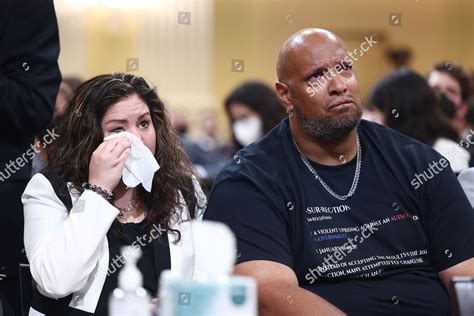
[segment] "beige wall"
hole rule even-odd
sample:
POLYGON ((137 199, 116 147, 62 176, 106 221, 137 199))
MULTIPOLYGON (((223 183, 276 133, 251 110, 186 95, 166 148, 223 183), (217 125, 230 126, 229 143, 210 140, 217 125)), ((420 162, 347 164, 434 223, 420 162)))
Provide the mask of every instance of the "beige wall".
POLYGON ((148 81, 157 86, 158 93, 170 109, 188 117, 192 125, 197 125, 197 120, 203 109, 211 109, 216 102, 211 90, 213 15, 213 2, 208 0, 141 0, 151 5, 140 7, 132 7, 126 9, 110 7, 102 1, 90 0, 88 5, 74 5, 74 0, 55 0, 59 20, 61 46, 60 65, 64 76, 75 75, 86 78, 103 73, 127 71, 127 60, 136 59, 129 72, 145 77, 148 81), (191 12, 190 24, 178 23, 178 12, 191 12))
POLYGON ((379 43, 355 64, 364 92, 382 75, 391 69, 382 56, 387 46, 408 46, 414 50, 414 68, 423 73, 429 70, 433 63, 447 57, 474 69, 474 31, 474 5, 472 0, 399 0, 395 1, 383 0, 317 0, 284 1, 280 0, 228 0, 216 1, 215 20, 216 28, 214 37, 216 61, 214 69, 214 77, 219 78, 214 86, 216 94, 221 98, 236 84, 248 78, 260 78, 271 84, 275 79, 274 68, 278 51, 281 45, 291 34, 300 29, 308 27, 321 27, 334 31, 344 39, 350 48, 356 48, 366 35, 377 34, 376 38, 380 39, 379 43), (235 56, 245 59, 245 73, 230 73, 230 59, 235 56), (401 26, 389 26, 389 13, 402 13, 401 26))
POLYGON ((345 40, 349 48, 358 48, 364 37, 374 34, 379 43, 357 61, 355 66, 364 96, 376 81, 391 69, 383 56, 388 46, 409 46, 414 52, 413 68, 424 74, 436 62, 442 59, 449 59, 474 69, 474 1, 470 0, 250 0, 146 0, 151 4, 148 8, 113 9, 95 0, 88 0, 90 7, 73 5, 78 0, 56 0, 62 49, 60 59, 61 67, 64 75, 76 74, 86 77, 105 72, 124 71, 126 58, 139 58, 139 70, 135 72, 157 84, 159 93, 163 96, 170 108, 186 113, 195 127, 201 113, 210 109, 218 111, 221 122, 222 139, 228 135, 221 102, 234 86, 247 79, 260 79, 272 85, 276 78, 274 68, 279 47, 295 31, 308 27, 321 27, 334 31, 345 40), (177 20, 178 11, 191 11, 191 25, 178 25, 177 20), (244 59, 244 72, 231 72, 231 59, 244 59), (389 26, 389 13, 402 13, 401 26, 389 26))

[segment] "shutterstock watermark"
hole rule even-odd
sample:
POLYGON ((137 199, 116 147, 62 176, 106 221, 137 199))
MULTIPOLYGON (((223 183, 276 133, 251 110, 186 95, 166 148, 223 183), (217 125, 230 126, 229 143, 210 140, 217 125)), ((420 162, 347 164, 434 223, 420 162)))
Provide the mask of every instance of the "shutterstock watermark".
POLYGON ((314 268, 310 268, 308 273, 305 275, 305 279, 309 281, 310 284, 312 284, 324 273, 330 269, 338 267, 338 263, 342 260, 355 249, 357 248, 357 244, 360 245, 367 239, 375 233, 378 229, 375 225, 369 223, 362 226, 361 231, 361 236, 357 235, 353 238, 347 238, 348 241, 341 246, 335 248, 332 254, 329 254, 324 257, 324 262, 320 265, 314 268))
POLYGON ((355 49, 351 51, 347 51, 348 55, 344 58, 342 63, 337 64, 333 67, 324 72, 315 82, 309 82, 309 87, 307 87, 306 92, 312 97, 321 89, 325 87, 328 83, 331 80, 337 75, 347 70, 347 67, 352 67, 353 63, 361 57, 374 46, 378 42, 373 39, 374 35, 371 35, 370 38, 365 35, 365 41, 361 43, 359 48, 355 48, 355 49))
MULTIPOLYGON (((422 186, 425 183, 430 180, 436 175, 440 173, 449 166, 448 159, 442 158, 437 161, 432 161, 428 164, 428 168, 419 174, 415 174, 413 178, 410 183, 414 188, 415 190, 422 186)), ((452 150, 445 156, 448 158, 456 158, 459 153, 471 147, 471 145, 474 145, 474 140, 473 138, 474 134, 474 130, 470 129, 470 131, 466 138, 462 140, 457 144, 453 145, 452 150)))
POLYGON ((105 278, 116 272, 125 265, 126 261, 130 258, 132 254, 140 250, 140 248, 145 246, 151 243, 162 235, 167 233, 166 229, 162 228, 160 224, 154 224, 148 234, 144 234, 143 236, 137 236, 135 240, 131 243, 127 250, 122 253, 123 254, 118 254, 111 259, 110 264, 107 269, 100 269, 95 273, 94 278, 105 278))
POLYGON ((5 168, 0 172, 0 181, 3 182, 9 178, 23 167, 33 160, 36 154, 40 153, 40 149, 44 149, 54 141, 61 136, 55 133, 55 128, 51 129, 53 130, 48 129, 42 139, 33 144, 30 144, 30 148, 20 156, 15 159, 16 160, 11 160, 5 164, 5 168))

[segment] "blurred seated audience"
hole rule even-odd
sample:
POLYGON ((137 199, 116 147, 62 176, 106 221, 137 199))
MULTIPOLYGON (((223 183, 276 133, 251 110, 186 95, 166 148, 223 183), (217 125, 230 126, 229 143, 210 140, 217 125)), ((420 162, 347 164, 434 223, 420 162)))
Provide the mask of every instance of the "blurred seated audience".
POLYGON ((171 114, 171 123, 179 138, 183 150, 188 156, 198 177, 204 183, 204 191, 207 192, 211 188, 214 179, 225 164, 226 161, 224 153, 219 149, 214 151, 209 152, 205 150, 196 142, 187 135, 189 126, 187 115, 179 111, 173 111, 171 114))
POLYGON ((231 157, 240 149, 254 142, 259 140, 283 119, 285 115, 285 111, 283 106, 272 89, 260 82, 254 81, 249 81, 242 84, 230 93, 225 102, 225 108, 231 123, 233 148, 231 151, 231 157))
POLYGON ((201 148, 207 152, 211 152, 215 150, 220 149, 222 146, 219 141, 217 137, 217 124, 216 115, 213 113, 206 113, 202 118, 200 124, 202 134, 197 142, 201 148))
POLYGON ((430 146, 447 158, 454 172, 458 173, 469 167, 470 154, 466 149, 458 145, 460 138, 458 133, 443 114, 441 108, 441 102, 436 96, 423 77, 408 69, 401 69, 391 73, 376 84, 370 94, 370 104, 378 110, 382 116, 383 124, 430 146))

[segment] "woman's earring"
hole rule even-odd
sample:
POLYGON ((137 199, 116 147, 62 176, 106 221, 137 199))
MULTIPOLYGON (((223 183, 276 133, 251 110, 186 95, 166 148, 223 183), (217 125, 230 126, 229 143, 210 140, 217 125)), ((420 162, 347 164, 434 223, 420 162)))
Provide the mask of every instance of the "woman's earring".
POLYGON ((291 108, 292 109, 287 109, 287 113, 290 118, 293 116, 293 109, 291 108))

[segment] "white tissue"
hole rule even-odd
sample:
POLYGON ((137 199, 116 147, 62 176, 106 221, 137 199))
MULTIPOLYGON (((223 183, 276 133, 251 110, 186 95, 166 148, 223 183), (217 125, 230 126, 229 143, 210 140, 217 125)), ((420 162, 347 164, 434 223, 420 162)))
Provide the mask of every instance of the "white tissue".
POLYGON ((209 221, 192 221, 192 230, 195 258, 195 265, 193 279, 199 281, 218 281, 231 275, 233 271, 236 258, 236 239, 232 231, 225 224, 209 221))
POLYGON ((123 183, 128 187, 133 188, 141 183, 145 190, 151 192, 153 178, 155 173, 160 167, 151 151, 143 143, 138 137, 128 132, 121 132, 116 134, 111 135, 104 138, 104 141, 119 137, 127 137, 131 143, 131 151, 123 169, 122 178, 123 183))

